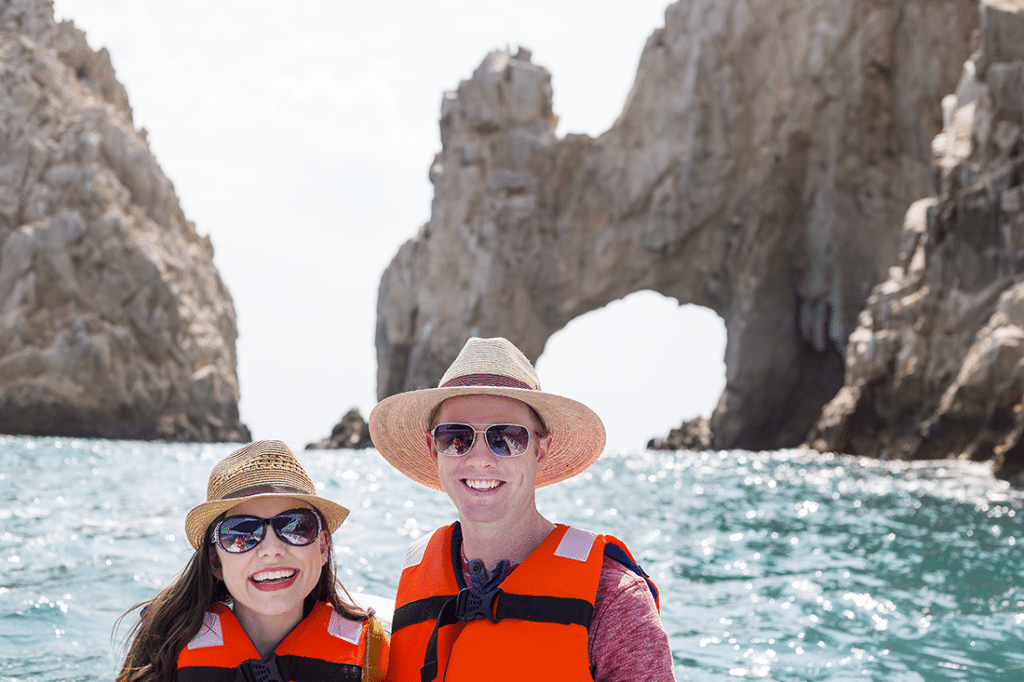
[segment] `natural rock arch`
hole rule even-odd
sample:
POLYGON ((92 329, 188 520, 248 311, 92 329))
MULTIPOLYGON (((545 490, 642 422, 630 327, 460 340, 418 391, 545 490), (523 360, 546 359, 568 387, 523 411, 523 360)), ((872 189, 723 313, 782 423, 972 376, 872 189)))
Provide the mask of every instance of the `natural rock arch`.
POLYGON ((606 449, 632 452, 650 442, 662 444, 667 433, 680 426, 680 419, 696 419, 706 426, 725 385, 724 357, 726 330, 720 316, 710 309, 690 304, 680 306, 677 301, 646 289, 630 294, 599 309, 577 317, 550 337, 535 365, 544 388, 582 401, 604 418, 607 431, 606 449))
POLYGON ((435 384, 469 335, 508 337, 535 361, 549 336, 575 317, 642 288, 717 311, 727 325, 727 384, 712 420, 716 447, 772 448, 800 444, 825 404, 843 385, 845 343, 870 292, 897 260, 899 227, 909 203, 931 192, 930 141, 941 128, 940 99, 955 87, 977 20, 977 4, 968 0, 904 0, 883 5, 867 0, 820 0, 781 6, 774 0, 680 1, 667 8, 665 27, 654 32, 643 51, 635 84, 615 126, 596 139, 581 135, 556 136, 549 75, 525 53, 494 52, 441 106, 442 149, 430 170, 435 190, 431 220, 401 249, 383 275, 378 300, 378 396, 435 384))

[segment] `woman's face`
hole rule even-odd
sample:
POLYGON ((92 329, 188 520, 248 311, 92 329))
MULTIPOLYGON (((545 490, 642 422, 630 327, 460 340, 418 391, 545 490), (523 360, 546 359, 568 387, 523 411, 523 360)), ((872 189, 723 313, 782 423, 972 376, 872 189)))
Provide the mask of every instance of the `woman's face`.
MULTIPOLYGON (((234 601, 233 611, 251 637, 254 631, 249 627, 290 629, 303 618, 303 600, 311 593, 319 580, 322 568, 328 559, 329 545, 329 533, 325 528, 314 543, 298 547, 283 541, 270 526, 266 526, 263 540, 254 548, 244 553, 229 553, 218 544, 211 558, 211 570, 216 578, 223 580, 234 601)), ((225 516, 246 515, 269 519, 289 509, 313 507, 303 501, 286 497, 270 497, 244 501, 229 510, 225 516)))

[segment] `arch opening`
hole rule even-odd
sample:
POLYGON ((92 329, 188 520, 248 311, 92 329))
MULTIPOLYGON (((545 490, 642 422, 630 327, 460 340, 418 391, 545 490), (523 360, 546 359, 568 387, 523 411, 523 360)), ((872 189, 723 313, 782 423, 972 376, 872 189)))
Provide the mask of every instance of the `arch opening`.
POLYGON ((609 451, 634 451, 644 449, 651 438, 663 437, 686 420, 697 416, 710 417, 725 386, 725 362, 726 327, 722 319, 713 310, 690 304, 680 306, 676 300, 645 289, 574 319, 549 338, 536 366, 543 390, 575 399, 592 408, 606 424, 609 451))

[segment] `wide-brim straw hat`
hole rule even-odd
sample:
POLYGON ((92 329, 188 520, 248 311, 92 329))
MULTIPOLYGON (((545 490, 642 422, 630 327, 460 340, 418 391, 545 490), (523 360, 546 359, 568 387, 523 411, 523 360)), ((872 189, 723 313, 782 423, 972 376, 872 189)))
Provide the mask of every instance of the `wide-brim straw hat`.
POLYGON ((333 533, 343 522, 349 513, 348 509, 332 501, 317 495, 315 485, 286 444, 278 440, 264 440, 251 443, 233 452, 215 465, 209 477, 207 500, 188 511, 185 524, 186 537, 195 549, 199 548, 211 523, 224 512, 246 500, 271 497, 287 497, 305 501, 318 510, 323 517, 329 532, 333 533))
POLYGON ((431 416, 440 403, 449 398, 468 395, 504 396, 526 403, 537 412, 553 440, 535 483, 538 488, 568 479, 587 469, 602 453, 605 443, 605 430, 602 421, 591 409, 579 402, 559 395, 542 392, 536 370, 519 349, 506 339, 497 337, 488 339, 470 338, 435 388, 416 390, 390 396, 377 404, 369 416, 369 428, 373 444, 386 460, 405 475, 430 488, 442 490, 436 466, 424 437, 429 431, 431 416))

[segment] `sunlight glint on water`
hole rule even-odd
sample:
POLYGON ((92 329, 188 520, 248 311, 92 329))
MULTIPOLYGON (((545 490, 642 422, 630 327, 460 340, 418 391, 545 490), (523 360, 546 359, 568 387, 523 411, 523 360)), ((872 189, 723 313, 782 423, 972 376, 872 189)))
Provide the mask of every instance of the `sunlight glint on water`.
MULTIPOLYGON (((678 680, 1002 680, 1024 679, 1024 495, 991 478, 985 465, 954 462, 912 464, 856 459, 790 451, 769 453, 721 452, 635 453, 629 456, 606 455, 584 475, 537 493, 541 509, 550 519, 617 535, 625 541, 662 590, 662 617, 670 634, 678 680)), ((124 624, 112 641, 113 622, 128 607, 149 597, 181 570, 191 550, 181 531, 186 510, 203 499, 210 467, 235 446, 0 437, 0 680, 109 680, 116 673, 124 624)), ((335 535, 340 575, 351 591, 392 596, 408 542, 455 517, 447 498, 403 478, 372 451, 302 451, 298 455, 324 494, 352 508, 352 516, 335 535)))

